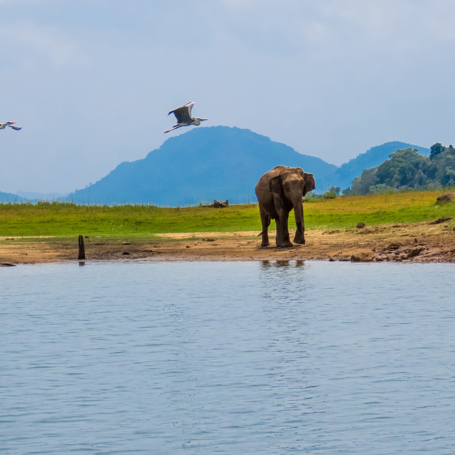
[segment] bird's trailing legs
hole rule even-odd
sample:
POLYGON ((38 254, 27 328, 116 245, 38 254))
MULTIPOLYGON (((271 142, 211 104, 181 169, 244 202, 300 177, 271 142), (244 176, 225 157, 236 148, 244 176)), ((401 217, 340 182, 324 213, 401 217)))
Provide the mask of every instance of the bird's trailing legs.
POLYGON ((174 126, 174 127, 170 129, 165 131, 164 133, 167 133, 172 131, 180 127, 177 125, 174 126))

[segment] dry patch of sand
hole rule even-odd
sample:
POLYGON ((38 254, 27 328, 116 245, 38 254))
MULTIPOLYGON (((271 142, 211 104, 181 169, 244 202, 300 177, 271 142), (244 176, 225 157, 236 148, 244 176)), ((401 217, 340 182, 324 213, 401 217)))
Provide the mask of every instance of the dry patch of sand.
MULTIPOLYGON (((258 231, 243 231, 239 232, 204 232, 182 233, 174 233, 156 234, 157 237, 169 239, 174 239, 178 240, 185 239, 192 240, 190 239, 213 238, 232 238, 239 237, 237 238, 252 237, 257 237, 259 233, 258 231)), ((275 235, 275 231, 268 231, 273 235, 275 235)))
MULTIPOLYGON (((306 245, 296 245, 291 248, 277 248, 273 245, 275 232, 271 232, 271 247, 261 248, 261 238, 257 236, 260 232, 235 232, 221 233, 217 232, 166 234, 158 235, 163 239, 158 242, 148 239, 120 239, 90 238, 84 240, 87 260, 145 259, 160 260, 300 260, 370 261, 419 262, 455 262, 455 233, 449 222, 441 222, 436 224, 424 223, 367 226, 362 229, 322 230, 310 231, 306 233, 306 245)), ((66 242, 55 238, 31 240, 22 243, 16 239, 0 238, 0 264, 39 263, 65 261, 76 261, 78 252, 77 238, 66 242)))

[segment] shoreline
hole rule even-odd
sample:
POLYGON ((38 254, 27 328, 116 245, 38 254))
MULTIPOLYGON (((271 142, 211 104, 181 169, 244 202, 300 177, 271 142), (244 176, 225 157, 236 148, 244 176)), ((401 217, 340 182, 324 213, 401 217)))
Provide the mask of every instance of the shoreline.
MULTIPOLYGON (((431 222, 409 223, 369 226, 363 228, 334 230, 314 230, 305 232, 306 245, 295 245, 291 248, 278 248, 274 246, 274 231, 270 231, 271 246, 264 248, 260 246, 259 232, 220 232, 160 234, 154 238, 123 238, 85 237, 86 261, 138 260, 206 261, 297 260, 316 260, 366 262, 409 262, 432 263, 436 262, 449 263, 455 262, 455 230, 445 221, 436 220, 431 222)), ((2 237, 0 241, 0 265, 32 264, 77 261, 78 251, 77 237, 73 239, 53 237, 30 237, 25 239, 2 237)), ((294 234, 291 230, 291 241, 294 234)))

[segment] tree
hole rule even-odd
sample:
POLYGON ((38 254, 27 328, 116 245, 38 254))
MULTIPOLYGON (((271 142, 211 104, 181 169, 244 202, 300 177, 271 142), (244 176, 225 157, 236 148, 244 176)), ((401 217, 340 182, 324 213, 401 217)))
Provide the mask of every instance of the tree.
POLYGON ((438 143, 431 147, 432 156, 428 157, 420 155, 416 150, 410 149, 400 150, 390 155, 390 159, 386 160, 382 164, 375 168, 365 170, 360 177, 354 179, 352 187, 352 194, 375 194, 411 188, 434 188, 451 186, 455 186, 455 148, 451 146, 445 148, 442 144, 438 143))
POLYGON ((364 170, 361 176, 354 179, 352 187, 352 194, 359 195, 363 195, 368 194, 370 187, 375 185, 379 183, 376 174, 378 167, 373 168, 364 170))
POLYGON ((395 189, 386 185, 382 183, 383 184, 373 185, 375 186, 370 186, 369 191, 370 194, 387 194, 392 193, 396 191, 395 189))
POLYGON ((438 155, 444 152, 445 151, 445 147, 440 143, 436 143, 430 147, 430 158, 431 160, 435 158, 438 155))

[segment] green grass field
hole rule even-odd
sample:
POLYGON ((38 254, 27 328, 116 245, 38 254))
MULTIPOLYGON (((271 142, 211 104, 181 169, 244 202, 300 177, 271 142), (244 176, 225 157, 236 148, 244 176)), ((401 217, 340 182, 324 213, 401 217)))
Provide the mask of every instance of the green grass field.
MULTIPOLYGON (((145 237, 160 233, 261 231, 261 223, 257 204, 238 205, 220 209, 207 207, 161 208, 153 206, 137 205, 99 206, 52 202, 34 204, 0 204, 0 236, 49 236, 66 237, 78 235, 117 237, 145 237)), ((444 192, 417 192, 396 194, 344 197, 333 199, 319 199, 304 204, 306 226, 307 230, 317 229, 354 228, 360 221, 370 225, 404 222, 420 222, 446 217, 455 217, 455 201, 441 206, 435 204, 436 198, 444 192)), ((292 211, 289 226, 295 227, 292 211)), ((274 229, 273 221, 270 228, 274 229)))

